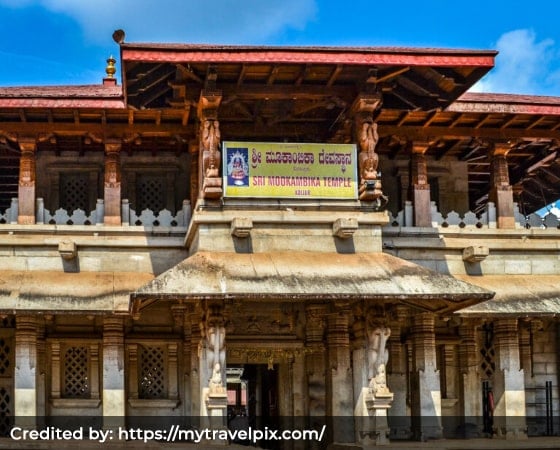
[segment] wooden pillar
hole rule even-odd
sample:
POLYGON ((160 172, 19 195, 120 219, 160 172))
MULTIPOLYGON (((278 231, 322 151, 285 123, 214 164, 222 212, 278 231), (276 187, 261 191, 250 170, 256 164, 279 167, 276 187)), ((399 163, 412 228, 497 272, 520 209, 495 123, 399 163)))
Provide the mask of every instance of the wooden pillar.
POLYGON ((519 338, 518 334, 517 319, 499 319, 494 322, 494 333, 496 356, 496 370, 494 374, 494 426, 497 436, 509 439, 526 438, 526 418, 524 372, 520 365, 519 338))
POLYGON ((126 402, 125 387, 125 367, 124 344, 124 325, 123 318, 112 316, 104 317, 103 326, 103 396, 102 407, 104 419, 104 427, 109 428, 113 428, 121 426, 125 426, 126 402))
POLYGON ((105 213, 104 222, 107 225, 121 225, 121 178, 120 155, 120 151, 122 147, 122 142, 118 141, 109 141, 105 143, 105 163, 104 186, 104 209, 105 213))
POLYGON ((410 197, 413 204, 414 212, 414 225, 418 227, 432 227, 431 208, 430 186, 428 182, 427 166, 425 154, 430 146, 429 142, 415 141, 411 144, 410 175, 410 197))
POLYGON ((354 129, 355 141, 358 147, 359 189, 359 200, 367 202, 378 201, 379 204, 386 204, 387 198, 383 195, 381 181, 378 177, 378 165, 379 159, 378 155, 375 151, 379 138, 377 131, 377 125, 373 119, 373 114, 381 105, 381 96, 378 94, 360 94, 354 102, 351 108, 351 113, 354 118, 354 129))
POLYGON ((218 109, 222 99, 222 92, 218 90, 205 88, 201 92, 197 112, 200 123, 199 134, 199 179, 201 183, 200 197, 210 200, 220 199, 223 195, 222 182, 220 171, 221 155, 219 149, 221 138, 218 117, 218 109))
POLYGON ((327 372, 327 416, 337 421, 327 428, 332 434, 332 443, 350 443, 355 441, 354 436, 352 372, 350 353, 349 324, 350 309, 347 304, 341 303, 334 306, 328 317, 327 342, 328 347, 327 354, 328 361, 327 372))
POLYGON ((497 223, 498 228, 515 228, 515 221, 513 207, 513 190, 510 184, 507 160, 507 155, 513 146, 508 143, 496 143, 492 152, 491 169, 491 185, 489 195, 489 201, 494 202, 496 207, 497 223))
POLYGON ((18 214, 18 224, 35 224, 35 200, 36 194, 35 190, 36 182, 36 158, 37 140, 34 138, 19 138, 19 146, 21 151, 18 190, 18 201, 19 205, 18 214))
POLYGON ((28 428, 36 427, 37 410, 37 325, 35 316, 25 315, 16 315, 15 348, 14 394, 14 417, 16 417, 16 425, 28 428))
POLYGON ((412 330, 413 350, 412 364, 413 372, 411 400, 412 423, 414 438, 423 441, 427 439, 438 439, 443 438, 441 422, 441 401, 440 378, 436 365, 435 322, 433 314, 429 313, 420 313, 413 316, 412 330))
POLYGON ((476 330, 475 323, 467 319, 464 319, 459 327, 459 334, 461 341, 459 345, 459 373, 460 377, 459 408, 459 415, 463 422, 461 426, 464 432, 463 438, 476 437, 481 435, 483 424, 481 420, 482 407, 481 400, 481 380, 479 370, 479 357, 476 339, 476 330))
POLYGON ((402 336, 405 332, 408 319, 408 308, 398 304, 395 308, 394 318, 396 319, 391 323, 391 336, 388 343, 389 355, 387 382, 394 396, 392 405, 388 412, 388 420, 390 428, 390 439, 410 439, 411 435, 411 423, 407 403, 408 390, 407 369, 407 352, 402 340, 402 336))

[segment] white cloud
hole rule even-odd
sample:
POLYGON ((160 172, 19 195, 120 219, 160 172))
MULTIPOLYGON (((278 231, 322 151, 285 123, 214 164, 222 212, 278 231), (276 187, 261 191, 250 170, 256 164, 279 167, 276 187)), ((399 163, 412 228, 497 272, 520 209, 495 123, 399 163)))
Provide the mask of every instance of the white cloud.
POLYGON ((124 29, 130 42, 162 42, 257 43, 261 42, 288 28, 301 28, 314 17, 316 10, 315 0, 284 0, 277 2, 258 0, 215 0, 211 2, 204 0, 99 0, 91 1, 77 0, 0 0, 0 4, 8 6, 39 5, 51 11, 65 14, 71 17, 81 25, 88 40, 102 43, 108 41, 113 31, 118 28, 124 29))
POLYGON ((550 75, 551 67, 554 61, 556 52, 553 39, 545 39, 538 42, 534 32, 527 29, 522 29, 503 33, 496 44, 496 49, 500 52, 496 59, 496 67, 470 90, 476 92, 514 93, 539 95, 557 95, 560 91, 560 73, 550 75))

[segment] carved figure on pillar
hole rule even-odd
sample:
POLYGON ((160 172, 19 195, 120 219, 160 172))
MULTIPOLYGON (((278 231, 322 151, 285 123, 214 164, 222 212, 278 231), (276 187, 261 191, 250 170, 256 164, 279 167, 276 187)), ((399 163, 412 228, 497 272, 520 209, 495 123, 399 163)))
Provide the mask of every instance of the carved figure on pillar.
POLYGON ((390 394, 386 381, 386 367, 388 360, 388 349, 385 347, 390 336, 390 329, 383 326, 378 326, 368 331, 368 372, 369 386, 372 394, 376 396, 390 394))
POLYGON ((206 332, 207 359, 209 371, 213 372, 209 382, 209 386, 215 393, 220 387, 223 391, 223 368, 225 368, 225 337, 226 331, 223 318, 220 313, 212 312, 208 318, 206 332))
POLYGON ((377 170, 378 168, 379 158, 375 150, 379 137, 377 131, 377 124, 364 114, 360 114, 356 122, 357 138, 359 149, 358 161, 360 178, 359 183, 359 198, 363 201, 377 201, 379 207, 387 203, 387 199, 383 194, 381 188, 381 182, 378 178, 377 170))
POLYGON ((203 197, 208 198, 219 198, 222 193, 222 180, 219 175, 220 161, 220 153, 218 149, 220 143, 221 135, 218 120, 205 119, 201 122, 200 143, 202 154, 203 193, 203 197))

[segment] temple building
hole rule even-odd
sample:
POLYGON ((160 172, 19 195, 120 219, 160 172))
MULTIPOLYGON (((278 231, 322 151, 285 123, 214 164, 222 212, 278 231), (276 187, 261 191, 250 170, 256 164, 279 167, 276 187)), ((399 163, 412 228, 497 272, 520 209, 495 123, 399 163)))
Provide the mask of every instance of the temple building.
MULTIPOLYGON (((560 98, 466 92, 494 66, 496 51, 371 47, 273 47, 126 43, 117 31, 121 58, 107 60, 106 77, 95 86, 0 87, 0 434, 9 440, 13 426, 40 429, 70 416, 94 421, 101 427, 127 427, 146 416, 170 419, 182 426, 215 429, 292 423, 294 429, 326 426, 324 439, 312 449, 341 443, 364 447, 398 441, 455 438, 530 439, 559 433, 560 218, 535 213, 560 196, 560 98)), ((299 448, 305 444, 285 441, 274 448, 299 448)))

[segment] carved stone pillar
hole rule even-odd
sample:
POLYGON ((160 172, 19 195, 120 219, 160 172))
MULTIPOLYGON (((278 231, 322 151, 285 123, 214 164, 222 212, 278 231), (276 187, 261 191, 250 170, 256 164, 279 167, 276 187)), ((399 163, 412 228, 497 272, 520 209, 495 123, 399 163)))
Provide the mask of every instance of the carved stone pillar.
POLYGON ((16 425, 28 428, 32 428, 36 426, 37 410, 37 324, 35 316, 21 315, 16 315, 15 346, 14 396, 14 415, 16 418, 16 425))
POLYGON ((313 416, 324 417, 326 409, 325 376, 325 346, 324 341, 326 321, 326 306, 321 304, 308 304, 306 308, 306 325, 305 329, 306 335, 306 347, 308 351, 305 359, 306 365, 308 397, 308 415, 313 416))
POLYGON ((491 184, 488 201, 495 202, 497 218, 497 224, 498 228, 515 228, 515 221, 513 207, 513 191, 509 179, 509 174, 507 162, 507 155, 513 146, 508 143, 496 143, 492 152, 491 171, 491 184))
POLYGON ((413 351, 412 364, 413 374, 411 382, 411 407, 413 432, 415 439, 421 440, 442 438, 440 377, 436 365, 436 352, 434 322, 434 314, 426 313, 419 313, 414 315, 411 330, 413 345, 413 351))
POLYGON ((414 225, 418 227, 432 227, 431 208, 430 186, 428 182, 427 166, 425 154, 430 146, 429 142, 414 141, 411 148, 410 173, 410 196, 413 203, 414 211, 414 225))
POLYGON ((517 319, 499 319, 494 322, 494 333, 496 356, 496 370, 494 374, 494 426, 496 434, 500 437, 511 439, 527 438, 526 425, 525 394, 524 373, 520 366, 519 341, 518 334, 517 319))
POLYGON ((197 112, 200 123, 199 134, 199 154, 200 176, 199 178, 202 182, 200 197, 207 199, 218 199, 222 197, 223 192, 220 171, 221 155, 219 149, 221 138, 218 117, 218 109, 222 99, 222 92, 211 88, 207 88, 201 91, 197 112))
POLYGON ((19 145, 21 151, 18 190, 18 201, 19 205, 18 214, 18 224, 35 224, 35 206, 36 164, 36 158, 37 140, 34 138, 20 138, 19 145))
POLYGON ((122 142, 105 142, 105 163, 104 186, 104 208, 105 212, 104 221, 105 225, 121 225, 121 178, 120 155, 120 151, 122 147, 122 142))
POLYGON ((373 444, 380 445, 388 444, 389 427, 387 421, 387 412, 393 400, 393 396, 387 385, 386 368, 389 356, 387 346, 390 330, 385 324, 384 312, 372 309, 363 316, 359 313, 354 315, 353 375, 354 385, 356 441, 365 446, 373 444))
POLYGON ((377 125, 373 119, 373 113, 381 106, 381 96, 378 94, 362 94, 355 101, 351 108, 351 113, 354 117, 354 134, 358 147, 359 185, 359 196, 360 200, 369 202, 374 201, 385 204, 388 199, 383 195, 381 183, 377 173, 379 158, 375 150, 377 144, 379 139, 377 131, 377 125))
POLYGON ((482 431, 483 424, 481 420, 482 405, 481 402, 481 385, 479 367, 480 366, 476 338, 476 329, 474 323, 465 318, 459 327, 459 333, 461 340, 459 347, 459 369, 460 373, 459 414, 463 422, 461 427, 464 431, 464 437, 466 438, 479 436, 482 431))
POLYGON ((103 386, 102 407, 104 419, 104 427, 108 428, 112 428, 125 425, 126 402, 125 387, 125 366, 124 343, 124 323, 121 317, 108 316, 103 319, 103 386))
POLYGON ((328 318, 327 341, 328 348, 327 361, 327 417, 335 418, 336 422, 327 427, 332 434, 332 443, 349 443, 354 442, 353 402, 352 371, 350 356, 349 325, 349 318, 350 310, 347 304, 336 304, 328 318))
POLYGON ((407 405, 408 386, 407 373, 407 360, 408 356, 405 346, 402 341, 402 335, 406 328, 409 313, 407 307, 399 305, 395 307, 394 316, 395 320, 391 322, 391 336, 388 343, 390 359, 389 357, 387 380, 389 386, 394 394, 393 402, 388 412, 388 420, 390 427, 390 439, 410 439, 411 435, 411 427, 410 414, 407 405))
MULTIPOLYGON (((187 414, 193 417, 195 421, 199 419, 202 409, 202 403, 201 399, 202 391, 202 376, 206 374, 206 370, 201 374, 200 370, 202 366, 201 360, 202 354, 205 350, 204 341, 202 338, 201 321, 201 313, 198 308, 194 308, 188 314, 186 319, 190 325, 190 359, 188 361, 190 373, 190 390, 191 394, 190 401, 188 406, 190 409, 187 414)), ((194 423, 193 426, 201 426, 197 423, 194 423)))
POLYGON ((200 327, 204 343, 200 350, 201 398, 201 417, 205 417, 208 421, 207 426, 213 429, 218 429, 224 427, 227 414, 226 347, 226 336, 225 321, 223 313, 223 304, 207 304, 204 320, 200 327))

